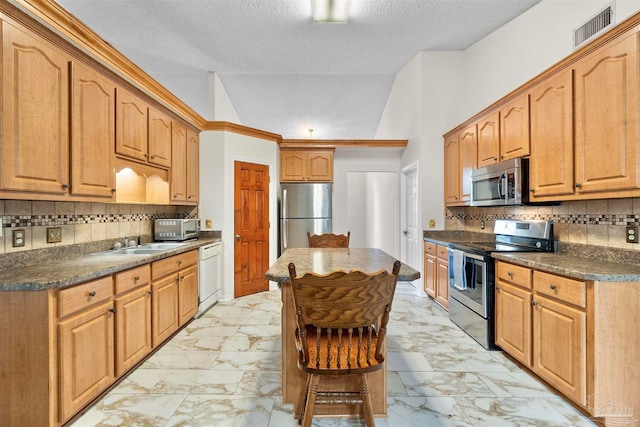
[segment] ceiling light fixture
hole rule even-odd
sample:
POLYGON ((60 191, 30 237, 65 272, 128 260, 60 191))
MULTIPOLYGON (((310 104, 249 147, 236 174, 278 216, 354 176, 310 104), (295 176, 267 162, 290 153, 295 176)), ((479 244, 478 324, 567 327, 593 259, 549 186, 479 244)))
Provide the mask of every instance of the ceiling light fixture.
POLYGON ((314 22, 325 23, 347 23, 350 6, 350 0, 311 0, 312 12, 314 22))

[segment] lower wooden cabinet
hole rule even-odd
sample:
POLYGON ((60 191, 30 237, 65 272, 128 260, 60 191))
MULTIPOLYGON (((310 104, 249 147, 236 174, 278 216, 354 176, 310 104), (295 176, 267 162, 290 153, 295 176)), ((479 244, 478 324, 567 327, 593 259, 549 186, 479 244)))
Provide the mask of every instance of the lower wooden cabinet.
POLYGON ((178 283, 174 275, 152 282, 152 311, 153 315, 152 330, 152 344, 154 348, 160 344, 175 332, 179 328, 178 307, 178 283))
POLYGON ((531 366, 531 302, 532 296, 531 291, 507 284, 504 282, 498 282, 496 288, 495 312, 496 338, 496 344, 512 356, 527 366, 531 366))
POLYGON ((448 261, 448 246, 439 245, 429 242, 425 242, 424 273, 425 271, 424 286, 425 292, 437 302, 445 308, 448 308, 448 282, 449 278, 448 261))
POLYGON ((179 325, 181 326, 191 319, 196 313, 198 309, 198 265, 194 265, 179 272, 178 293, 178 309, 179 325))
POLYGON ((116 314, 116 375, 122 375, 148 354, 152 350, 151 335, 151 288, 149 282, 147 284, 116 298, 115 304, 116 314))

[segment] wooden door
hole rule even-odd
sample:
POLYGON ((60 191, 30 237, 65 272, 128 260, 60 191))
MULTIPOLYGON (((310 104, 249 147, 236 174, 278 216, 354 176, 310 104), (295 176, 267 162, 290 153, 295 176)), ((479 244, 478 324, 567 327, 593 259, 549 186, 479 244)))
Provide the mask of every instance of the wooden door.
POLYGON ((199 199, 199 136, 197 132, 188 129, 187 134, 186 159, 187 159, 186 166, 186 176, 187 200, 188 202, 197 203, 199 199))
POLYGON ((318 182, 331 182, 333 179, 333 151, 311 151, 307 153, 307 181, 318 182))
POLYGON ((449 278, 448 261, 445 261, 438 258, 436 262, 437 267, 436 296, 436 301, 440 303, 443 307, 448 308, 448 280, 449 278))
POLYGON ((497 109, 477 122, 477 140, 478 148, 477 152, 478 160, 478 167, 486 166, 497 162, 499 157, 500 148, 499 125, 499 112, 497 109))
POLYGON ((197 313, 198 305, 198 265, 194 265, 179 272, 178 300, 179 306, 179 325, 181 326, 191 319, 197 313))
POLYGON ((148 105, 141 99, 124 88, 117 87, 116 134, 116 153, 144 161, 148 159, 148 105))
POLYGON ((527 93, 513 100, 500 110, 500 160, 526 156, 530 154, 529 117, 529 98, 527 93))
POLYGON ((578 193, 604 192, 614 190, 634 189, 640 187, 638 168, 640 160, 638 156, 638 82, 639 78, 638 59, 638 39, 640 33, 636 33, 610 46, 604 47, 575 64, 575 121, 576 189, 578 193))
POLYGON ((113 303, 109 301, 80 313, 58 323, 60 368, 59 377, 60 417, 63 422, 86 404, 112 383, 115 377, 114 372, 114 317, 111 311, 113 303))
POLYGON ((280 151, 280 181, 306 181, 307 177, 307 153, 303 151, 280 151))
POLYGON ((186 127, 174 121, 172 129, 172 156, 171 179, 171 201, 187 201, 187 183, 186 179, 187 159, 187 131, 186 127))
POLYGON ((444 159, 445 157, 444 172, 445 204, 448 205, 457 205, 460 201, 459 195, 460 185, 459 160, 459 149, 458 134, 456 134, 446 138, 444 144, 444 159))
POLYGON ((152 344, 154 348, 163 342, 179 328, 178 303, 178 279, 177 272, 152 283, 152 344))
POLYGON ((471 180, 471 174, 472 170, 477 168, 477 128, 475 124, 459 133, 459 155, 460 185, 460 202, 470 202, 471 198, 471 189, 472 185, 471 180))
POLYGON ((513 357, 529 367, 531 366, 531 308, 532 296, 530 291, 498 281, 496 288, 495 322, 496 328, 496 344, 513 357))
POLYGON ((3 47, 2 62, 2 126, 0 185, 1 189, 44 192, 54 194, 66 194, 70 185, 69 175, 69 58, 43 40, 27 34, 10 25, 6 22, 2 22, 3 47))
POLYGON ((586 314, 582 311, 561 303, 536 295, 534 299, 533 320, 533 371, 560 391, 566 394, 581 404, 586 404, 586 314))
POLYGON ((114 165, 115 155, 114 151, 115 139, 115 84, 105 77, 79 63, 72 63, 72 110, 71 114, 72 126, 71 159, 71 193, 77 195, 97 196, 111 199, 115 198, 115 176, 114 165))
POLYGON ((169 168, 171 165, 172 120, 170 118, 153 107, 149 107, 149 114, 148 118, 149 126, 149 137, 148 144, 149 156, 148 161, 153 164, 169 168))
POLYGON ((238 297, 268 290, 269 285, 264 275, 269 266, 269 166, 242 162, 235 162, 234 185, 234 228, 235 234, 234 257, 234 287, 235 297, 238 297))
POLYGON ((573 194, 574 190, 573 121, 573 98, 572 75, 571 70, 567 70, 538 85, 530 92, 531 110, 530 124, 531 138, 530 179, 531 200, 544 196, 573 194))
POLYGON ((147 285, 116 298, 116 376, 122 375, 144 357, 151 352, 152 347, 151 314, 151 286, 147 285))

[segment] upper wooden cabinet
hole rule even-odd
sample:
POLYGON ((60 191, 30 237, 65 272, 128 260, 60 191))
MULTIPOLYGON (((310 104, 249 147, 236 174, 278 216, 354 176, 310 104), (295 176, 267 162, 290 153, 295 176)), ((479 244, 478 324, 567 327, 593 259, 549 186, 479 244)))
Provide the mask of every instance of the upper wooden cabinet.
POLYGON ((530 152, 529 127, 529 96, 526 94, 512 100, 500 109, 500 161, 518 157, 528 156, 530 152))
POLYGON ((497 162, 500 155, 500 136, 499 115, 499 111, 495 110, 486 116, 480 119, 477 123, 477 159, 478 167, 486 166, 497 162))
POLYGON ((3 48, 2 57, 2 126, 0 188, 6 190, 49 193, 53 195, 67 195, 70 187, 69 171, 69 57, 36 35, 21 30, 2 21, 3 48))
POLYGON ((199 135, 180 123, 174 122, 172 132, 172 157, 171 180, 171 202, 177 204, 197 204, 199 199, 199 135))
POLYGON ((166 115, 154 108, 149 106, 148 115, 148 128, 149 132, 148 141, 148 161, 153 164, 169 168, 171 165, 172 120, 166 115))
POLYGON ((471 180, 471 172, 478 167, 477 162, 477 125, 473 125, 459 133, 459 163, 460 185, 460 201, 466 204, 471 202, 471 189, 472 185, 471 180))
POLYGON ((71 115, 72 131, 71 154, 72 163, 71 170, 71 194, 103 197, 113 200, 115 196, 116 178, 114 168, 115 155, 113 150, 115 138, 115 83, 93 70, 78 63, 73 63, 71 70, 72 92, 72 108, 71 115))
POLYGON ((628 36, 597 50, 575 64, 575 131, 576 179, 575 186, 578 194, 609 192, 613 190, 627 190, 640 188, 638 168, 640 160, 638 156, 638 81, 640 77, 638 67, 638 40, 639 34, 636 32, 628 36))
POLYGON ((116 153, 130 157, 142 161, 146 161, 148 157, 148 104, 138 97, 122 87, 117 87, 117 112, 116 153))
POLYGON ((573 194, 574 190, 573 119, 573 103, 572 74, 571 70, 566 70, 541 83, 530 91, 530 120, 531 142, 530 173, 530 199, 535 200, 543 197, 573 194))
POLYGON ((459 167, 460 163, 459 158, 459 137, 457 133, 445 138, 444 147, 444 157, 445 161, 444 168, 444 179, 445 201, 445 205, 456 205, 460 204, 460 180, 459 167))
POLYGON ((199 201, 199 134, 191 129, 187 129, 187 151, 186 155, 187 163, 186 169, 187 197, 187 202, 196 203, 199 201))
POLYGON ((280 150, 280 182, 333 182, 333 150, 280 150))

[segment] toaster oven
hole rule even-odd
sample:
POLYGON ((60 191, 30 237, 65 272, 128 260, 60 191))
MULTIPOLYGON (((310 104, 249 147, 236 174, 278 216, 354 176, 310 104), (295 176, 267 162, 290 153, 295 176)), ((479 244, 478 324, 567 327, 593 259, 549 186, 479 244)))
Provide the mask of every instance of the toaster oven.
POLYGON ((156 219, 154 222, 154 241, 181 241, 198 238, 200 231, 200 219, 156 219))

